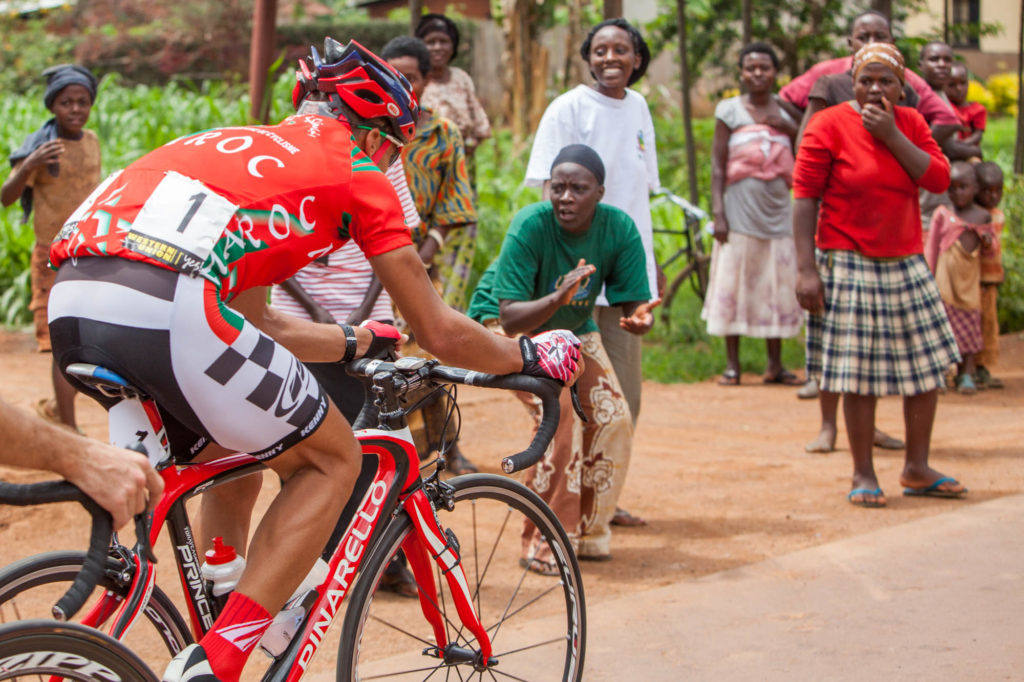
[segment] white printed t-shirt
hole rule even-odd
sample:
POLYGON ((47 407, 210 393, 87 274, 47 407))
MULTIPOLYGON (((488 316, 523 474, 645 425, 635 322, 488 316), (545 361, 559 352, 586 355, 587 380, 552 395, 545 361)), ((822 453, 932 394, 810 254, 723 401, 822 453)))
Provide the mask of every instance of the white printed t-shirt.
MULTIPOLYGON (((658 292, 653 246, 653 237, 649 193, 660 188, 653 123, 647 103, 638 92, 627 89, 624 99, 611 98, 586 85, 580 85, 554 99, 544 113, 535 137, 526 173, 526 185, 541 186, 550 178, 551 165, 560 150, 570 144, 586 144, 597 152, 605 167, 605 192, 602 202, 625 211, 637 225, 646 255, 650 292, 658 292)), ((608 305, 603 293, 596 304, 608 305)))

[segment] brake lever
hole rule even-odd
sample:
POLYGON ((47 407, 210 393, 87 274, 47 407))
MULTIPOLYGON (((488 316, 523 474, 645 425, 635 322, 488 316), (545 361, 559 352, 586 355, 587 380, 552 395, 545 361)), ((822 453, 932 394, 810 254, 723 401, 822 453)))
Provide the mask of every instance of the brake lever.
POLYGON ((587 423, 589 421, 584 412, 578 396, 578 382, 570 386, 570 394, 572 405, 576 414, 577 414, 583 423, 587 423))
MULTIPOLYGON (((150 540, 150 532, 152 527, 153 517, 153 511, 147 510, 134 516, 136 537, 136 545, 134 550, 143 556, 153 564, 157 563, 157 558, 153 550, 150 540)), ((127 446, 127 449, 137 452, 142 455, 148 457, 148 451, 141 441, 140 441, 127 446)))

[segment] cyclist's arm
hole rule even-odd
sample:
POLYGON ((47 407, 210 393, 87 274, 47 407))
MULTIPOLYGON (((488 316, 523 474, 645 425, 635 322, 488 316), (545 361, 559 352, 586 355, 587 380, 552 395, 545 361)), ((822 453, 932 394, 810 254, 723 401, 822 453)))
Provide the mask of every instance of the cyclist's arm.
MULTIPOLYGON (((267 304, 267 287, 256 287, 239 293, 231 302, 230 307, 238 312, 258 328, 290 351, 302 362, 334 362, 340 360, 344 353, 346 345, 345 336, 340 326, 333 324, 323 324, 297 318, 275 309, 267 304)), ((369 347, 373 335, 369 330, 359 327, 353 327, 357 340, 356 357, 361 357, 369 347)))
POLYGON ((4 433, 4 446, 0 453, 0 464, 51 471, 63 477, 81 489, 112 515, 115 529, 124 526, 133 515, 145 510, 148 490, 151 504, 155 504, 163 489, 163 481, 142 455, 99 441, 86 438, 28 415, 0 400, 0 433, 4 433))
POLYGON ((490 332, 486 328, 454 310, 444 303, 428 279, 415 249, 411 246, 406 246, 372 257, 370 261, 376 273, 405 319, 413 329, 417 342, 426 350, 449 364, 495 374, 506 374, 522 371, 523 359, 516 340, 499 336, 490 332))

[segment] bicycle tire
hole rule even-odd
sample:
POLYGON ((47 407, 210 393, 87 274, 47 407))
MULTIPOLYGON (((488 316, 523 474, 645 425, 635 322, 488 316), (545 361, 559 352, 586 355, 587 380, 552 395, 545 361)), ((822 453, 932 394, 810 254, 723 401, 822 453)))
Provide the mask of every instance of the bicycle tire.
POLYGON ((52 680, 72 680, 78 682, 156 682, 157 677, 135 654, 122 644, 97 630, 76 624, 39 620, 27 620, 0 626, 0 680, 36 680, 48 678, 52 680))
MULTIPOLYGON (((537 495, 513 479, 488 474, 472 474, 448 480, 455 490, 453 511, 437 510, 443 527, 455 530, 461 546, 462 564, 474 596, 474 606, 491 638, 497 664, 491 673, 474 668, 472 663, 449 664, 422 651, 436 643, 418 603, 375 591, 386 567, 413 527, 408 515, 402 514, 391 521, 361 568, 344 617, 337 666, 337 679, 344 682, 373 679, 378 671, 387 669, 386 679, 425 679, 432 669, 458 668, 443 671, 463 679, 504 679, 581 681, 586 643, 585 601, 579 565, 569 539, 555 515, 537 495), (532 521, 555 548, 559 576, 542 576, 519 567, 522 527, 512 516, 532 521), (395 636, 409 654, 395 658, 395 636), (498 528, 494 538, 481 543, 481 534, 498 528), (388 622, 400 618, 400 623, 388 622)), ((472 649, 455 613, 446 582, 434 571, 442 596, 433 603, 449 616, 445 620, 449 640, 472 649)))
MULTIPOLYGON (((46 618, 53 603, 50 598, 61 593, 80 571, 86 553, 77 551, 54 551, 28 557, 0 569, 0 621, 6 621, 10 615, 19 620, 27 618, 46 618), (19 597, 24 598, 29 590, 39 590, 36 596, 29 595, 26 604, 27 614, 17 607, 19 597)), ((157 646, 157 638, 168 653, 168 659, 193 641, 190 629, 169 597, 155 585, 143 615, 155 633, 155 638, 140 629, 141 617, 126 634, 132 648, 147 653, 157 646)), ((112 592, 122 599, 127 598, 129 587, 111 577, 121 566, 114 558, 108 557, 106 567, 97 584, 97 588, 112 592)), ((84 610, 89 609, 96 600, 95 596, 88 599, 84 610)))

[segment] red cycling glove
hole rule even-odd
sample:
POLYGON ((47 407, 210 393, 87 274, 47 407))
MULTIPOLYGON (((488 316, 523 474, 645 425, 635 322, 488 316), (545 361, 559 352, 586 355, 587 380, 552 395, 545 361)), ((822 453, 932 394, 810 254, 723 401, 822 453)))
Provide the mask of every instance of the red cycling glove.
POLYGON ((398 329, 392 325, 372 320, 366 320, 360 326, 369 330, 373 336, 370 344, 363 357, 376 359, 393 358, 402 336, 398 329))
POLYGON ((563 330, 553 330, 539 333, 533 337, 521 336, 519 342, 524 364, 522 374, 556 379, 564 384, 570 380, 577 370, 580 356, 580 341, 573 333, 563 330))

